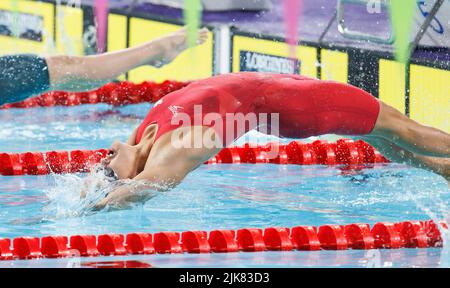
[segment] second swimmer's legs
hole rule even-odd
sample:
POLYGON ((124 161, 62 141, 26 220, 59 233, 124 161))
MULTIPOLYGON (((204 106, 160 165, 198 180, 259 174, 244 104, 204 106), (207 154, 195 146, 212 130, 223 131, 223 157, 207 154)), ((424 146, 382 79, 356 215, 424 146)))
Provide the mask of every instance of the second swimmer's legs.
POLYGON ((381 102, 380 103, 380 112, 375 127, 370 135, 381 137, 389 141, 394 143, 400 147, 416 154, 420 154, 426 156, 450 158, 450 135, 440 130, 422 125, 410 119, 392 107, 381 102))

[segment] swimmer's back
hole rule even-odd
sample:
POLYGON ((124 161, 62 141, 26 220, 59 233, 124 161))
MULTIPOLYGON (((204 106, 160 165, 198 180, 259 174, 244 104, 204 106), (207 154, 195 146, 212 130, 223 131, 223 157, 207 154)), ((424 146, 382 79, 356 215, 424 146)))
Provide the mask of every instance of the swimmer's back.
POLYGON ((276 74, 249 72, 240 72, 220 75, 196 81, 181 89, 167 95, 155 104, 148 114, 139 128, 136 139, 138 144, 146 127, 151 124, 158 124, 157 140, 163 134, 181 126, 170 123, 176 113, 183 113, 191 118, 193 123, 195 114, 217 113, 224 118, 226 113, 243 113, 256 112, 254 108, 262 107, 264 109, 267 96, 279 86, 280 79, 303 80, 311 80, 312 78, 298 75, 276 74))
POLYGON ((232 73, 219 75, 212 77, 196 81, 189 85, 187 88, 209 87, 226 92, 242 96, 243 95, 247 96, 248 95, 254 96, 260 87, 264 85, 276 84, 281 79, 309 80, 314 78, 299 75, 283 74, 262 73, 254 72, 240 72, 238 73, 232 73))

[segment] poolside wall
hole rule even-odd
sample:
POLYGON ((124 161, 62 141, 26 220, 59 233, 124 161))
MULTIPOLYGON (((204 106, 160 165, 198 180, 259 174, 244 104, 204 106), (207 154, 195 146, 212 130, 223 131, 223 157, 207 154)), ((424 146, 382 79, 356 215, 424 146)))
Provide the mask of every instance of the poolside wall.
MULTIPOLYGON (((420 60, 413 60, 405 67, 394 61, 392 53, 344 46, 334 46, 301 41, 297 49, 295 62, 288 59, 288 47, 281 38, 228 27, 227 34, 215 26, 208 42, 192 51, 185 52, 171 64, 159 69, 148 67, 133 70, 119 78, 137 82, 149 79, 160 82, 166 79, 181 80, 189 80, 207 77, 221 72, 254 71, 267 71, 276 72, 280 70, 325 79, 349 83, 362 88, 421 123, 443 129, 450 133, 449 113, 450 109, 450 64, 446 63, 420 60), (225 64, 217 55, 225 52, 230 56, 225 64), (190 59, 193 55, 198 60, 194 65, 190 59), (271 63, 265 66, 260 63, 271 63)), ((14 16, 22 25, 16 25, 0 22, 0 54, 23 53, 55 54, 62 53, 75 55, 92 54, 95 50, 95 28, 92 7, 88 6, 74 7, 56 7, 51 0, 41 1, 22 0, 17 7, 12 7, 11 1, 0 1, 0 12, 10 17, 16 8, 19 12, 19 16, 14 16), (10 34, 19 34, 18 38, 10 34)), ((111 9, 108 20, 107 50, 112 51, 137 45, 147 40, 162 36, 175 30, 183 25, 179 20, 165 18, 161 16, 111 9)))

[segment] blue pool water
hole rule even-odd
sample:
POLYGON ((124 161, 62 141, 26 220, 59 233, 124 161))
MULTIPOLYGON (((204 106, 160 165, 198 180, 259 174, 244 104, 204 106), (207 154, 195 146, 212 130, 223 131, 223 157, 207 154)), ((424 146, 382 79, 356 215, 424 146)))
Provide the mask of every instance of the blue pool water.
MULTIPOLYGON (((188 176, 180 186, 169 192, 161 193, 143 205, 130 210, 99 213, 81 217, 68 216, 76 203, 84 175, 0 177, 0 237, 88 234, 200 230, 253 227, 341 224, 360 222, 372 224, 381 221, 397 222, 407 220, 445 219, 449 210, 450 192, 445 181, 432 173, 395 164, 379 165, 358 170, 351 170, 340 167, 281 165, 204 165, 188 176)), ((89 105, 66 108, 45 108, 0 110, 0 152, 16 152, 106 148, 116 139, 125 141, 131 131, 143 118, 151 106, 142 104, 125 107, 115 108, 105 105, 89 105)), ((319 252, 259 253, 244 257, 242 253, 232 256, 182 256, 153 255, 152 263, 157 266, 294 266, 364 266, 368 260, 367 251, 319 252)), ((384 251, 376 257, 386 257, 392 260, 388 266, 438 266, 449 261, 448 255, 439 249, 402 249, 398 251, 384 251)), ((252 131, 240 144, 247 140, 263 142, 274 139, 252 131)), ((59 261, 53 260, 38 260, 46 266, 58 266, 59 261)), ((14 261, 16 266, 32 266, 29 261, 14 261)), ((287 143, 293 139, 282 139, 287 143)))

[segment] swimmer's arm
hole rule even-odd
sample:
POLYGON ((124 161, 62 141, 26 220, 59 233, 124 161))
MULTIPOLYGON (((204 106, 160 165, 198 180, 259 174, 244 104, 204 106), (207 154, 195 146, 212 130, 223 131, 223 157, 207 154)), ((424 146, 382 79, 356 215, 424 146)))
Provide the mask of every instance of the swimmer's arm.
MULTIPOLYGON (((213 156, 220 152, 221 148, 209 148, 205 147, 197 148, 172 148, 172 146, 168 146, 168 149, 163 149, 158 153, 158 157, 148 160, 142 172, 136 176, 133 180, 144 180, 154 183, 165 190, 169 190, 175 187, 182 182, 185 177, 192 171, 196 169, 213 156)), ((186 137, 190 137, 191 134, 186 134, 186 137)))
POLYGON ((144 203, 148 200, 152 198, 156 192, 161 191, 151 183, 147 182, 139 185, 133 183, 124 185, 118 188, 111 192, 102 200, 95 205, 92 210, 95 211, 99 211, 108 208, 108 210, 120 210, 129 208, 134 203, 144 203))
MULTIPOLYGON (((152 65, 158 67, 162 66, 173 60, 181 51, 185 49, 186 33, 186 29, 182 29, 174 33, 154 40, 138 46, 114 52, 106 53, 100 55, 84 56, 48 56, 46 60, 49 70, 51 90, 85 91, 97 88, 115 79, 122 74, 130 70, 143 65, 152 65)), ((208 30, 204 28, 199 31, 199 44, 205 42, 208 36, 208 30)))
POLYGON ((137 193, 131 189, 127 189, 127 187, 122 187, 112 192, 104 199, 97 204, 94 210, 101 210, 107 206, 111 209, 123 209, 128 208, 130 203, 139 203, 144 202, 151 198, 152 191, 166 191, 175 188, 190 172, 194 170, 211 157, 219 152, 221 149, 209 148, 197 148, 187 149, 184 148, 180 149, 170 150, 166 153, 162 153, 160 158, 147 163, 143 171, 132 180, 145 181, 149 189, 149 193, 137 193))
POLYGON ((169 190, 177 186, 186 176, 191 170, 190 165, 184 165, 182 160, 178 162, 182 164, 178 164, 167 166, 161 166, 156 169, 147 169, 132 179, 138 181, 142 181, 142 186, 137 189, 131 185, 125 185, 111 192, 103 200, 96 204, 93 210, 98 211, 107 208, 110 210, 128 209, 132 203, 143 203, 152 198, 155 192, 161 192, 169 190))

